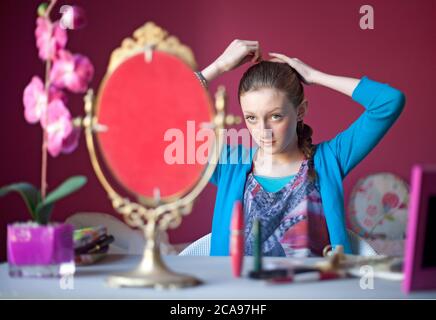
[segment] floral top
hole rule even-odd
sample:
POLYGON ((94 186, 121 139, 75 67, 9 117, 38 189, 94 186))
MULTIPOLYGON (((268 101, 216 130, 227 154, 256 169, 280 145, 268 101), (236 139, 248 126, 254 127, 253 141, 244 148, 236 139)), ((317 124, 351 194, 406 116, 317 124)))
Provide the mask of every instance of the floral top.
POLYGON ((266 256, 279 256, 300 257, 316 255, 321 255, 324 247, 330 243, 327 227, 320 196, 319 187, 316 181, 311 181, 308 176, 308 161, 306 158, 300 167, 299 172, 280 190, 276 192, 268 192, 255 179, 251 171, 247 178, 244 191, 243 203, 245 220, 245 255, 253 255, 254 236, 252 227, 254 218, 259 218, 261 226, 261 242, 262 254, 266 256))

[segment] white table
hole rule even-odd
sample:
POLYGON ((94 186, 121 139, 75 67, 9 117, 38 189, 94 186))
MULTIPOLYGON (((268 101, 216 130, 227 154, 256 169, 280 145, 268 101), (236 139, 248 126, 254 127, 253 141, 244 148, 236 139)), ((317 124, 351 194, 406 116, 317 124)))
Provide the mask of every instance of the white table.
MULTIPOLYGON (((105 280, 109 274, 131 270, 140 260, 140 256, 121 256, 113 255, 94 265, 77 267, 73 280, 74 289, 67 285, 62 289, 59 279, 53 278, 46 279, 28 278, 11 278, 8 274, 8 265, 4 263, 0 265, 0 298, 20 298, 93 299, 236 299, 388 299, 426 298, 436 299, 436 291, 424 291, 406 295, 400 291, 401 281, 374 279, 374 289, 361 290, 358 278, 335 280, 318 282, 269 285, 262 281, 245 278, 233 278, 231 272, 230 261, 228 257, 209 257, 167 256, 163 258, 173 270, 197 276, 205 282, 202 286, 188 288, 168 290, 158 290, 150 288, 111 288, 107 286, 105 280)), ((252 257, 245 257, 244 274, 252 268, 252 257)), ((309 258, 303 262, 309 264, 315 262, 314 258, 309 258)), ((276 260, 281 258, 265 258, 265 262, 276 260)))

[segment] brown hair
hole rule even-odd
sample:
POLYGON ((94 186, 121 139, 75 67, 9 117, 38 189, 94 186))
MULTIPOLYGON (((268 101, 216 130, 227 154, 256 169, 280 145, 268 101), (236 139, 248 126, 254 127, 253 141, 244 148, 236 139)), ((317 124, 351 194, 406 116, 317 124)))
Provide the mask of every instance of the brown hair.
MULTIPOLYGON (((304 100, 304 90, 301 77, 295 69, 285 63, 274 62, 270 61, 262 61, 250 67, 243 75, 239 83, 238 98, 240 103, 240 96, 247 92, 257 90, 263 88, 272 88, 284 91, 289 101, 293 104, 296 109, 304 100)), ((317 176, 314 169, 313 158, 316 149, 316 145, 312 144, 312 136, 313 132, 312 128, 301 120, 297 124, 298 147, 308 159, 309 169, 309 176, 313 179, 317 176)))

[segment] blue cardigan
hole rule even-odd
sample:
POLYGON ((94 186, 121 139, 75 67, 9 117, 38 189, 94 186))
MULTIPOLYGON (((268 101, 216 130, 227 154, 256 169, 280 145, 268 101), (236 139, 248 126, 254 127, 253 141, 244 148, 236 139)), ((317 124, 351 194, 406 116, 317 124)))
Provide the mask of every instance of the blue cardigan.
MULTIPOLYGON (((371 80, 364 75, 352 94, 352 99, 362 105, 366 109, 358 119, 345 130, 337 135, 332 139, 318 144, 314 156, 314 165, 319 181, 320 191, 330 239, 331 246, 343 245, 345 253, 352 253, 346 231, 343 188, 342 181, 347 175, 379 142, 399 116, 405 106, 405 97, 402 92, 388 85, 371 80)), ((212 224, 211 245, 211 255, 216 256, 229 255, 229 246, 230 224, 233 204, 237 200, 242 200, 246 178, 251 169, 252 162, 257 146, 249 149, 240 144, 233 146, 225 145, 210 182, 217 186, 216 200, 212 224)))

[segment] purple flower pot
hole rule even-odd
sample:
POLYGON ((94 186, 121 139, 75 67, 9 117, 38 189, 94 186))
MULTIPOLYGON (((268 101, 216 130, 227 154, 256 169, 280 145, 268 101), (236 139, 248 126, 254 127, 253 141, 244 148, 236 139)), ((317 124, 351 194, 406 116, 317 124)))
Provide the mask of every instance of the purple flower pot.
POLYGON ((74 260, 73 231, 73 226, 68 224, 39 225, 35 223, 16 223, 7 225, 7 252, 9 267, 9 275, 15 277, 49 277, 69 275, 73 274, 75 269, 74 260))

